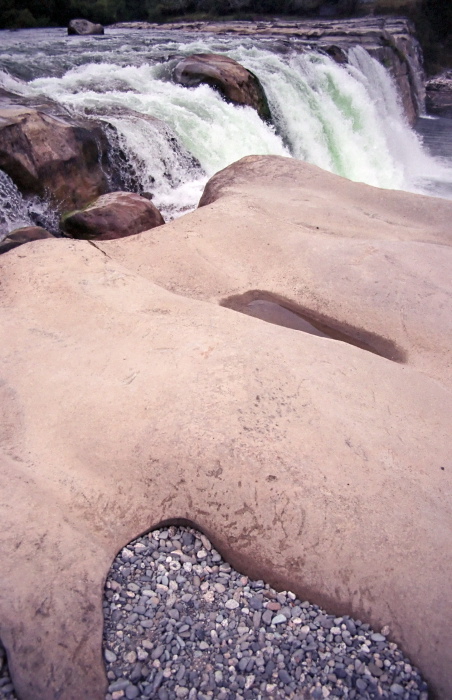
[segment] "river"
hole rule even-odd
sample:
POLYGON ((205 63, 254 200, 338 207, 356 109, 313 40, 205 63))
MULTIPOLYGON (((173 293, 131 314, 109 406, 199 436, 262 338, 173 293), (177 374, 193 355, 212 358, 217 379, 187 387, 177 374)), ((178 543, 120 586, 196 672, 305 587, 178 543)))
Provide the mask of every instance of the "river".
MULTIPOLYGON (((152 193, 154 202, 168 220, 194 208, 209 177, 232 162, 250 154, 277 154, 301 159, 348 178, 384 188, 399 189, 452 198, 452 151, 438 149, 434 120, 420 119, 418 133, 407 125, 396 89, 387 71, 360 47, 350 49, 348 65, 339 65, 326 55, 313 51, 301 51, 294 40, 198 35, 162 29, 153 31, 110 28, 104 36, 68 37, 65 29, 0 31, 0 87, 29 99, 51 98, 74 116, 107 119, 116 129, 115 137, 110 133, 111 147, 116 154, 123 188, 152 193), (274 125, 265 124, 252 108, 230 105, 207 85, 188 89, 172 82, 171 75, 178 57, 201 52, 225 53, 257 74, 266 92, 274 125)), ((55 229, 55 216, 48 203, 35 200, 25 202, 5 174, 0 173, 0 224, 4 230, 38 219, 55 229)), ((441 120, 442 129, 452 143, 451 120, 441 120)))

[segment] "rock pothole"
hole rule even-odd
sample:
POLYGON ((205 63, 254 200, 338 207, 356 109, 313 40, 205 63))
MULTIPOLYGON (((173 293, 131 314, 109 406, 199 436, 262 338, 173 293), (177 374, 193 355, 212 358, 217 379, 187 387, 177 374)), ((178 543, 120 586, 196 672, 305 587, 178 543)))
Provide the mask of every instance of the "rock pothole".
MULTIPOLYGON (((131 542, 118 553, 108 575, 104 592, 104 656, 108 681, 106 700, 135 699, 241 700, 286 699, 297 700, 337 698, 428 700, 428 687, 418 670, 386 636, 387 630, 375 631, 367 624, 347 616, 337 617, 306 601, 301 601, 290 591, 278 592, 262 581, 251 581, 225 562, 206 537, 193 528, 169 526, 156 530, 131 542)), ((9 673, 5 650, 0 643, 0 700, 17 699, 9 673)))
POLYGON ((292 301, 263 290, 251 290, 243 294, 230 296, 222 301, 221 305, 272 324, 318 336, 344 342, 367 351, 397 362, 402 362, 406 359, 404 351, 393 342, 376 334, 335 322, 331 319, 325 318, 315 318, 292 301))
POLYGON ((385 634, 347 616, 335 617, 307 601, 301 601, 290 591, 278 592, 262 581, 251 581, 225 562, 204 535, 194 529, 171 526, 156 530, 132 542, 118 553, 106 582, 104 601, 104 654, 109 685, 106 700, 142 698, 204 700, 275 699, 336 698, 394 698, 428 700, 427 686, 416 669, 395 644, 388 641, 385 634))

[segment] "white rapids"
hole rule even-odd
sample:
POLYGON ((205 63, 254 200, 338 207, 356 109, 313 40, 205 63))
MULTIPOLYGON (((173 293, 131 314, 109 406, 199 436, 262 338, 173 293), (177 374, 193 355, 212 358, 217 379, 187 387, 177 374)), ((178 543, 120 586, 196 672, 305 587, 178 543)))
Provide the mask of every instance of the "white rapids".
POLYGON ((167 220, 195 208, 206 180, 216 172, 246 155, 275 154, 304 160, 342 176, 379 187, 435 194, 435 183, 442 183, 437 193, 452 196, 452 166, 427 153, 420 139, 407 123, 394 83, 386 69, 359 47, 349 51, 349 65, 339 65, 326 55, 312 51, 279 53, 263 42, 253 44, 251 40, 181 37, 180 43, 158 36, 133 44, 133 36, 122 33, 114 52, 107 42, 78 44, 72 67, 62 41, 57 46, 66 69, 59 71, 57 65, 41 55, 39 75, 27 80, 12 75, 10 53, 7 71, 0 71, 0 86, 28 97, 50 97, 78 116, 106 119, 116 130, 115 144, 125 156, 123 179, 140 190, 152 193, 154 202, 167 220), (171 73, 178 56, 211 51, 222 52, 238 61, 257 75, 265 90, 273 118, 273 125, 265 123, 252 108, 235 106, 225 102, 217 92, 205 85, 188 89, 172 82, 171 73))

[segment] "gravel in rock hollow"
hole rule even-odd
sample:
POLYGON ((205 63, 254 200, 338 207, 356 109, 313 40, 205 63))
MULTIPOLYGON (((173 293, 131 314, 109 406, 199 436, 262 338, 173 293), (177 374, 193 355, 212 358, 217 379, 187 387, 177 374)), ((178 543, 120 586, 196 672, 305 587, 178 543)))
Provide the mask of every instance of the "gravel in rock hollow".
MULTIPOLYGON (((104 657, 109 685, 106 700, 134 699, 191 700, 291 699, 296 700, 332 698, 394 698, 402 700, 428 700, 428 689, 419 672, 393 643, 387 641, 384 628, 380 633, 358 620, 331 615, 307 601, 301 601, 291 592, 278 592, 262 581, 252 581, 231 568, 203 535, 194 529, 170 526, 150 533, 130 543, 118 553, 107 578, 104 594, 104 657)), ((0 699, 15 700, 3 648, 0 644, 0 699)))
POLYGON ((380 633, 358 620, 330 615, 315 605, 300 600, 291 592, 278 592, 262 581, 252 581, 231 568, 215 550, 205 536, 193 529, 170 526, 150 533, 132 542, 117 555, 106 583, 104 605, 104 653, 109 683, 107 700, 142 698, 204 700, 274 699, 373 698, 428 699, 428 689, 419 672, 393 643, 387 641, 384 630, 380 633))

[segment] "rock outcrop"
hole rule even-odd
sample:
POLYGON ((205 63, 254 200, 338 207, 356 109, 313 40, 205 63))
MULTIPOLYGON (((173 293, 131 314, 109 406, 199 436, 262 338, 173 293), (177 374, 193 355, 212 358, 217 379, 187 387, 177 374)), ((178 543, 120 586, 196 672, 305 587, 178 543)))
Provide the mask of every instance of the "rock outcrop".
POLYGON ((452 118, 452 70, 443 73, 429 80, 426 85, 426 94, 427 92, 426 103, 427 111, 432 114, 447 118, 452 118))
POLYGON ((173 73, 174 80, 183 85, 191 87, 196 86, 202 83, 211 86, 220 92, 226 100, 235 104, 254 107, 262 119, 269 121, 271 117, 269 106, 263 89, 257 77, 250 71, 234 60, 224 55, 210 54, 194 54, 183 59, 176 64, 173 73))
POLYGON ((161 213, 148 198, 129 192, 113 192, 102 196, 82 210, 69 213, 62 218, 62 228, 66 233, 75 238, 87 239, 108 240, 133 235, 165 223, 161 213))
POLYGON ((0 243, 0 254, 6 252, 24 244, 32 241, 51 238, 55 238, 52 234, 45 229, 39 226, 29 226, 16 229, 7 235, 0 243))
POLYGON ((200 209, 171 223, 128 238, 90 244, 85 241, 38 241, 1 257, 0 342, 0 514, 0 634, 16 689, 22 700, 102 700, 107 684, 102 661, 102 585, 114 555, 130 539, 165 521, 193 521, 237 569, 323 605, 336 614, 351 613, 378 628, 388 624, 391 636, 421 669, 440 699, 452 695, 452 601, 451 432, 450 226, 452 202, 355 184, 293 159, 250 156, 217 175, 209 184, 200 209), (260 294, 367 345, 374 353, 345 342, 273 325, 232 310, 232 297, 260 294))
POLYGON ((36 194, 42 197, 50 197, 54 205, 61 210, 78 208, 107 191, 109 186, 101 162, 106 159, 107 143, 102 131, 95 123, 82 126, 31 108, 10 106, 0 110, 0 166, 11 178, 22 193, 26 195, 36 194))
POLYGON ((83 36, 90 35, 104 35, 104 27, 100 24, 93 23, 87 20, 83 19, 74 19, 69 22, 68 29, 68 35, 79 35, 83 36))

